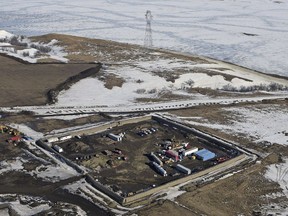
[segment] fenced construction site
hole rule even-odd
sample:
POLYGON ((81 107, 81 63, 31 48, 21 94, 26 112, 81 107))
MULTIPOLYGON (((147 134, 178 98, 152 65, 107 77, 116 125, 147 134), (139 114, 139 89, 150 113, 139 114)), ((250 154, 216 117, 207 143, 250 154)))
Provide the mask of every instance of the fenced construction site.
POLYGON ((89 128, 81 129, 62 134, 38 141, 39 145, 53 152, 59 157, 79 172, 86 175, 86 181, 98 190, 104 193, 120 204, 125 205, 140 201, 167 188, 176 186, 180 184, 192 182, 195 180, 204 179, 228 170, 238 165, 255 159, 253 155, 233 144, 202 132, 175 120, 169 119, 159 115, 147 115, 139 117, 128 118, 114 122, 107 122, 103 124, 89 128), (88 167, 88 172, 80 167, 88 167))

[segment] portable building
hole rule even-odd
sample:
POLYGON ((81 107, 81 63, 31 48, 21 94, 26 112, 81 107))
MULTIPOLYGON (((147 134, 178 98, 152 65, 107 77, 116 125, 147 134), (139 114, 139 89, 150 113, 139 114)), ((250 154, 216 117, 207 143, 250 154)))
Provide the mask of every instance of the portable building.
POLYGON ((110 133, 109 132, 108 137, 115 141, 120 142, 118 141, 122 141, 122 136, 116 135, 112 133, 110 133))
POLYGON ((196 152, 195 153, 196 157, 201 160, 204 161, 206 161, 212 159, 216 156, 216 154, 206 149, 202 149, 196 152))
POLYGON ((155 162, 150 163, 152 164, 152 165, 157 171, 158 172, 163 176, 167 176, 167 173, 165 169, 164 169, 159 165, 155 162))
POLYGON ((59 153, 63 152, 63 150, 60 146, 56 145, 52 147, 55 149, 53 150, 55 150, 59 153))
POLYGON ((58 137, 49 137, 51 138, 47 138, 47 142, 51 143, 59 141, 58 137))
POLYGON ((60 137, 59 140, 60 141, 64 141, 72 138, 72 136, 71 135, 67 135, 67 136, 60 137))
POLYGON ((165 153, 166 156, 173 159, 173 160, 178 161, 179 161, 179 156, 178 152, 177 152, 173 150, 167 150, 165 153))
POLYGON ((190 175, 191 173, 191 169, 188 168, 180 164, 177 164, 176 167, 177 170, 183 173, 190 175))
POLYGON ((157 157, 152 151, 151 154, 150 154, 152 158, 155 162, 161 166, 163 166, 163 162, 158 158, 160 157, 157 157))
POLYGON ((185 149, 184 156, 186 156, 190 155, 198 151, 198 148, 196 147, 191 148, 186 150, 185 149))

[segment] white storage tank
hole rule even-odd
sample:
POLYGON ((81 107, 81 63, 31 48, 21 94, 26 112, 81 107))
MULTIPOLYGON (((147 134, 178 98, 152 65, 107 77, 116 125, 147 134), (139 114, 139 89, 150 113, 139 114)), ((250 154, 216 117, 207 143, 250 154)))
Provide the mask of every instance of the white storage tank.
POLYGON ((177 170, 183 173, 190 175, 191 173, 191 169, 188 168, 180 164, 177 164, 176 167, 177 170))
POLYGON ((154 161, 161 166, 163 166, 163 162, 152 152, 150 154, 154 161))
POLYGON ((159 173, 163 176, 167 176, 167 173, 165 169, 164 169, 159 165, 155 162, 152 162, 152 164, 159 173))

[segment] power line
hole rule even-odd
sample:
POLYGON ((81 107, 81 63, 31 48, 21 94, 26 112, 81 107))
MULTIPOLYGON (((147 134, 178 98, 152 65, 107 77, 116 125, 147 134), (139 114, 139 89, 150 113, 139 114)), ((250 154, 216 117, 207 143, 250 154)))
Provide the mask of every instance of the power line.
POLYGON ((152 39, 152 35, 151 22, 153 17, 151 12, 152 11, 148 10, 146 12, 145 18, 146 16, 146 28, 144 42, 144 46, 147 47, 152 47, 153 45, 152 39))

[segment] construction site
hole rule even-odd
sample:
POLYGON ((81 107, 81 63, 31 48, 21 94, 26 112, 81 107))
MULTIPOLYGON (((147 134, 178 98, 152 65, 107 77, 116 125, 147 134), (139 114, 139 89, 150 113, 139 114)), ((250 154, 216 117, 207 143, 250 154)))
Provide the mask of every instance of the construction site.
POLYGON ((89 179, 96 188, 105 192, 118 202, 122 204, 128 204, 142 199, 147 196, 151 195, 157 191, 186 182, 200 176, 204 176, 212 171, 217 173, 217 170, 226 166, 230 167, 245 161, 249 161, 249 157, 238 148, 196 131, 194 129, 157 116, 146 116, 133 119, 128 119, 96 127, 87 131, 84 130, 58 137, 53 136, 41 142, 42 147, 49 148, 78 166, 84 167, 88 169, 89 179))
POLYGON ((14 203, 19 202, 18 210, 27 207, 28 215, 65 215, 73 207, 75 213, 81 208, 89 215, 117 215, 121 214, 154 215, 206 215, 259 215, 273 212, 278 213, 287 210, 287 129, 287 95, 284 91, 287 85, 287 78, 267 75, 242 67, 213 59, 153 48, 151 38, 149 20, 152 14, 147 11, 146 47, 72 36, 52 34, 33 38, 47 44, 56 38, 65 49, 69 62, 65 64, 49 58, 39 59, 37 63, 31 64, 5 54, 0 55, 1 67, 1 87, 6 90, 1 92, 0 123, 1 173, 0 200, 5 204, 3 208, 17 210, 14 203), (246 85, 246 89, 234 84, 237 80, 246 85), (31 196, 26 202, 22 195, 31 196), (58 203, 66 203, 64 207, 58 203))

